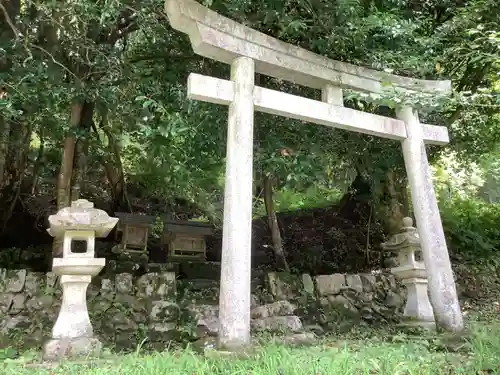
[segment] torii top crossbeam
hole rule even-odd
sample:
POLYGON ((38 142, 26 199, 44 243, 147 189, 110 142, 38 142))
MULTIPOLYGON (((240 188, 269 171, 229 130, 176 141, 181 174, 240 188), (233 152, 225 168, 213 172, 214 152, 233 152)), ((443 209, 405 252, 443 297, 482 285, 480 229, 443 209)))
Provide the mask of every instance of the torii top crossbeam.
POLYGON ((384 91, 384 87, 389 86, 396 88, 429 93, 447 93, 451 91, 451 82, 447 80, 438 81, 414 79, 395 75, 329 59, 296 46, 283 42, 224 17, 198 3, 194 0, 165 0, 165 10, 173 28, 189 35, 194 52, 205 57, 229 64, 238 56, 246 56, 255 60, 255 72, 306 86, 321 89, 328 83, 342 88, 347 88, 365 92, 380 93, 384 91))

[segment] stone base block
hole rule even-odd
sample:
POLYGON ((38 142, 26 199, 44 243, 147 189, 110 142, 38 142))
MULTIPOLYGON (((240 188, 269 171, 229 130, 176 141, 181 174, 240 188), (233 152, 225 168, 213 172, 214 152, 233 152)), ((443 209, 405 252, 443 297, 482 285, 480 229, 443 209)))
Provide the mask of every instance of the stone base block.
POLYGON ((277 336, 273 338, 272 342, 279 345, 284 345, 294 347, 307 346, 311 346, 317 344, 318 340, 315 334, 311 332, 302 332, 300 333, 293 333, 282 336, 277 336))
POLYGON ((217 343, 217 338, 213 337, 207 337, 207 338, 199 340, 193 344, 193 349, 200 354, 208 358, 217 359, 248 359, 258 355, 257 346, 253 343, 245 347, 232 350, 225 348, 220 348, 217 343))
POLYGON ((411 320, 410 320, 404 320, 404 321, 398 324, 397 323, 397 327, 405 329, 411 329, 418 328, 427 330, 431 331, 435 331, 436 329, 436 325, 434 321, 411 320))
POLYGON ((233 360, 234 359, 241 360, 251 359, 255 357, 259 354, 256 348, 257 347, 250 346, 237 350, 205 349, 204 353, 203 353, 205 357, 213 359, 229 359, 233 360))
POLYGON ((102 346, 101 342, 97 338, 91 337, 81 337, 83 338, 61 339, 50 339, 43 347, 43 359, 46 361, 58 361, 67 359, 69 360, 87 358, 96 358, 101 354, 102 346))

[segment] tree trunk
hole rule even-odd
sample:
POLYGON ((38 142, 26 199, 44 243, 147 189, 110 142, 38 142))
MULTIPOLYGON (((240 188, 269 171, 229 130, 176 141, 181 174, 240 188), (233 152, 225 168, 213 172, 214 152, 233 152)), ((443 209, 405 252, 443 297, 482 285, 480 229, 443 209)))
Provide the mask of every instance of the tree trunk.
POLYGON ((398 233, 402 225, 403 218, 408 215, 409 205, 408 196, 406 186, 406 179, 400 176, 394 169, 390 169, 385 175, 383 189, 383 198, 381 202, 381 220, 383 223, 387 234, 392 235, 398 233))
POLYGON ((0 191, 5 185, 5 173, 7 161, 8 152, 10 135, 11 128, 10 121, 4 120, 2 116, 0 116, 0 191))
POLYGON ((32 174, 31 193, 33 195, 37 194, 38 184, 39 174, 44 162, 45 140, 44 136, 44 132, 43 128, 39 131, 40 145, 36 159, 34 163, 32 174))
POLYGON ((32 135, 32 126, 28 125, 23 128, 20 135, 17 133, 12 144, 12 153, 10 170, 9 174, 13 177, 10 182, 11 185, 9 189, 11 198, 10 202, 3 216, 3 221, 2 232, 4 232, 11 217, 14 212, 17 203, 20 197, 23 185, 25 173, 27 169, 28 160, 28 156, 30 148, 30 142, 32 135))
MULTIPOLYGON (((83 107, 82 103, 74 103, 71 108, 70 122, 72 127, 71 131, 65 136, 63 154, 57 184, 57 210, 70 206, 71 192, 71 184, 73 169, 76 140, 73 131, 79 124, 81 120, 83 107)), ((58 257, 62 256, 62 239, 58 238, 54 238, 52 251, 53 253, 53 257, 58 257)))
MULTIPOLYGON (((61 209, 70 205, 71 191, 71 181, 73 170, 74 159, 76 140, 75 135, 71 132, 65 136, 63 154, 58 178, 57 189, 57 208, 61 209)), ((71 123, 73 127, 78 125, 80 121, 82 105, 80 104, 73 104, 71 112, 71 123)))
POLYGON ((283 269, 288 272, 290 271, 284 252, 283 244, 278 221, 277 216, 274 209, 273 198, 273 182, 271 178, 264 175, 264 201, 266 209, 268 220, 268 224, 271 231, 272 240, 274 253, 276 258, 277 264, 278 267, 283 269))
POLYGON ((408 181, 406 175, 402 180, 399 185, 400 195, 400 199, 402 206, 402 213, 404 217, 406 217, 410 215, 410 198, 408 192, 408 181))
POLYGON ((71 201, 74 201, 80 198, 81 191, 83 187, 87 164, 88 142, 89 133, 93 123, 94 103, 85 101, 81 111, 80 121, 78 125, 80 130, 79 137, 76 141, 75 146, 72 177, 71 194, 71 201))
POLYGON ((132 209, 127 193, 125 176, 121 159, 120 147, 115 137, 112 132, 108 127, 107 112, 105 109, 102 113, 102 120, 100 123, 100 127, 106 135, 108 142, 106 147, 109 159, 107 160, 103 158, 102 162, 110 187, 110 194, 112 198, 112 206, 114 212, 125 209, 131 213, 132 209))
POLYGON ((120 149, 117 143, 110 131, 106 132, 108 139, 110 150, 114 158, 114 168, 112 169, 115 175, 114 180, 114 185, 112 189, 113 193, 113 206, 115 210, 117 209, 126 208, 130 213, 132 209, 128 197, 124 171, 120 153, 120 149))

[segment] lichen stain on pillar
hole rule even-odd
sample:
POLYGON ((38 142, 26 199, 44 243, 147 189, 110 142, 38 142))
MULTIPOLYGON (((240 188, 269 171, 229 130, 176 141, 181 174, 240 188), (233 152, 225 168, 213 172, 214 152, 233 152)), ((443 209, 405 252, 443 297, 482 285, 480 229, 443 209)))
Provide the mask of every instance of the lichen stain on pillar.
POLYGON ((220 327, 218 340, 219 350, 241 350, 250 344, 250 320, 251 244, 252 200, 253 166, 253 139, 254 105, 253 93, 255 72, 253 59, 245 57, 239 57, 234 60, 231 66, 231 79, 235 84, 234 98, 229 107, 224 206, 223 240, 222 247, 220 295, 220 327))
POLYGON ((421 243, 422 253, 427 271, 430 296, 438 327, 448 331, 459 332, 464 329, 463 319, 459 303, 454 279, 436 197, 432 181, 432 177, 426 153, 422 128, 415 110, 407 106, 397 109, 397 117, 405 122, 407 134, 407 138, 402 141, 403 154, 409 181, 415 217, 421 243))

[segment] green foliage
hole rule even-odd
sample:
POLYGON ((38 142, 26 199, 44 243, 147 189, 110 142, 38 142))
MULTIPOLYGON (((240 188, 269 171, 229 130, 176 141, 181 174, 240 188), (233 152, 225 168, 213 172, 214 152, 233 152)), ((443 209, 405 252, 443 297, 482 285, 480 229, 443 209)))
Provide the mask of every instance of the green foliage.
POLYGON ((498 258, 500 250, 500 227, 498 224, 500 221, 500 204, 489 204, 477 199, 463 198, 455 198, 443 205, 441 209, 444 228, 454 254, 462 255, 479 263, 484 262, 488 263, 498 258))
POLYGON ((476 263, 487 263, 496 262, 500 249, 500 228, 498 224, 500 220, 500 204, 494 202, 497 192, 500 187, 497 183, 499 174, 497 152, 491 152, 484 155, 477 163, 464 160, 455 153, 444 154, 439 157, 433 167, 434 185, 437 194, 446 236, 453 254, 476 263))
MULTIPOLYGON (((274 198, 275 210, 278 212, 283 212, 324 207, 337 203, 343 194, 340 189, 334 189, 318 184, 310 187, 303 191, 299 191, 285 187, 275 193, 274 198)), ((258 198, 254 212, 254 217, 260 217, 266 214, 263 198, 258 198)))
POLYGON ((435 189, 441 201, 445 202, 452 197, 470 198, 475 200, 479 189, 484 185, 484 175, 493 163, 483 163, 483 165, 473 162, 465 162, 454 153, 441 154, 432 167, 435 189))
POLYGON ((450 373, 465 374, 495 373, 498 363, 498 353, 500 349, 499 330, 497 325, 475 325, 469 334, 464 339, 439 337, 428 333, 419 332, 413 335, 372 330, 368 326, 363 329, 364 334, 362 339, 329 337, 312 347, 291 348, 268 342, 258 347, 255 354, 227 358, 210 352, 204 357, 199 355, 190 348, 177 350, 167 348, 163 352, 146 355, 140 352, 140 347, 136 353, 125 355, 108 355, 105 360, 80 363, 61 363, 49 369, 33 369, 25 365, 38 360, 30 353, 24 358, 5 360, 2 374, 9 375, 25 375, 42 373, 61 374, 73 373, 102 375, 107 374, 141 375, 156 372, 179 374, 216 375, 250 373, 257 375, 272 374, 288 374, 292 375, 307 374, 406 374, 422 375, 450 373))

